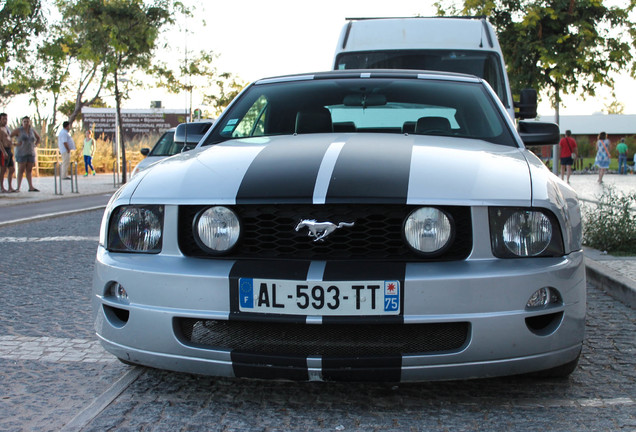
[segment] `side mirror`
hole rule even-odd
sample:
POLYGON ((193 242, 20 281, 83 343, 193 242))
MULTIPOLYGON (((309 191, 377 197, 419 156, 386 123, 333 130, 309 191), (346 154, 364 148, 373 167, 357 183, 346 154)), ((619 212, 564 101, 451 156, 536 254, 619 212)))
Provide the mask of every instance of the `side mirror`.
POLYGON ((518 125, 518 131, 525 145, 529 146, 536 145, 551 145, 558 144, 560 139, 560 131, 559 126, 553 123, 548 123, 529 121, 520 121, 518 125))
POLYGON ((515 113, 515 117, 521 119, 536 118, 537 114, 537 94, 536 90, 532 89, 522 89, 520 95, 520 101, 514 103, 515 108, 520 109, 515 113))
POLYGON ((141 147, 140 152, 143 156, 148 156, 148 155, 150 152, 150 148, 142 148, 141 147))

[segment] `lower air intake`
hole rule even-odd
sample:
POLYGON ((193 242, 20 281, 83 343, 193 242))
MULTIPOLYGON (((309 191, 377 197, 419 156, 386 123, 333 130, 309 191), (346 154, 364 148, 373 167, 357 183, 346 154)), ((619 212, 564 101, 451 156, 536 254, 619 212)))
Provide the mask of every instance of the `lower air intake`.
POLYGON ((467 342, 471 324, 466 322, 429 324, 331 324, 313 325, 289 323, 270 323, 241 321, 203 320, 181 318, 175 321, 178 336, 186 344, 202 348, 225 350, 234 350, 259 354, 270 354, 304 356, 338 356, 349 357, 353 356, 408 355, 456 351, 463 347, 467 342))

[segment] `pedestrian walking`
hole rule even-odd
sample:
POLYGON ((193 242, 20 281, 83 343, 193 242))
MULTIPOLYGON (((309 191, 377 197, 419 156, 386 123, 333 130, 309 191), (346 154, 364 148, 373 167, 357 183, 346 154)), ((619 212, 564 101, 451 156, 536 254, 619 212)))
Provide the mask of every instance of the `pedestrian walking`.
POLYGON ((618 155, 619 174, 627 174, 627 154, 628 148, 624 138, 622 138, 616 148, 618 155))
POLYGON ((5 113, 0 113, 0 193, 18 192, 12 187, 12 182, 15 170, 14 165, 12 146, 11 132, 7 125, 8 121, 8 115, 5 113), (7 176, 7 188, 4 187, 4 183, 5 173, 7 176))
POLYGON ((62 178, 70 180, 69 171, 71 151, 76 149, 74 141, 69 132, 71 128, 69 121, 64 121, 62 129, 58 135, 58 145, 60 153, 62 157, 61 173, 60 174, 62 178))
POLYGON ((11 132, 11 137, 17 137, 15 153, 15 159, 18 164, 17 181, 17 186, 16 190, 20 190, 23 176, 26 177, 29 187, 29 192, 40 192, 33 186, 32 179, 32 170, 35 164, 36 154, 36 148, 40 141, 40 136, 32 127, 29 116, 22 117, 22 126, 11 132))
POLYGON ((597 153, 595 161, 595 165, 599 167, 599 176, 597 181, 599 184, 603 182, 603 177, 605 173, 609 167, 611 159, 610 158, 610 142, 607 138, 606 132, 602 132, 598 135, 597 144, 597 153))
POLYGON ((92 171, 92 174, 95 175, 96 173, 94 168, 92 164, 92 160, 95 150, 96 146, 95 141, 93 138, 93 134, 91 129, 88 129, 85 133, 85 137, 83 147, 83 152, 85 167, 85 172, 84 176, 89 176, 89 167, 92 171))
POLYGON ((577 155, 576 154, 577 144, 575 140, 571 137, 571 130, 566 130, 565 135, 560 141, 559 145, 560 147, 561 176, 561 178, 563 181, 565 172, 567 169, 567 183, 570 184, 570 177, 572 173, 572 166, 577 155))

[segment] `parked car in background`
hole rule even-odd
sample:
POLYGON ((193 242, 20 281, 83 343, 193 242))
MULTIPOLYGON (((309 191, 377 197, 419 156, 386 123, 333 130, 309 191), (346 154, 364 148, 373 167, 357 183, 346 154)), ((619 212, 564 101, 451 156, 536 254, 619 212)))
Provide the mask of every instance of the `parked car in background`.
POLYGON ((146 148, 142 148, 140 151, 145 157, 133 170, 131 177, 146 169, 153 164, 167 157, 186 151, 193 149, 215 121, 213 120, 199 121, 179 124, 176 128, 171 128, 162 135, 155 144, 152 149, 146 148))
POLYGON ((576 369, 585 332, 586 291, 580 207, 575 191, 548 170, 523 144, 553 144, 559 141, 558 125, 531 121, 515 124, 490 86, 479 77, 457 74, 399 70, 347 70, 263 79, 249 86, 226 110, 194 150, 170 158, 139 174, 113 196, 104 213, 95 265, 92 299, 95 330, 105 349, 125 362, 184 372, 222 376, 304 380, 411 381, 477 378, 539 372, 546 376, 566 376, 576 369))

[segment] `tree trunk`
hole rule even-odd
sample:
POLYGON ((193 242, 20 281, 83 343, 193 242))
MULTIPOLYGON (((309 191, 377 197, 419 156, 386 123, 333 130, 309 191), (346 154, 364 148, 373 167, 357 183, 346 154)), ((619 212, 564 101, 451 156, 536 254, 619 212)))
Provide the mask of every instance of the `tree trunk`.
POLYGON ((127 164, 126 160, 125 143, 123 132, 123 126, 121 114, 121 95, 119 91, 118 82, 118 74, 116 69, 114 76, 115 91, 116 107, 116 114, 118 122, 118 132, 120 143, 120 148, 122 160, 122 183, 127 183, 127 172, 126 168, 127 164))

